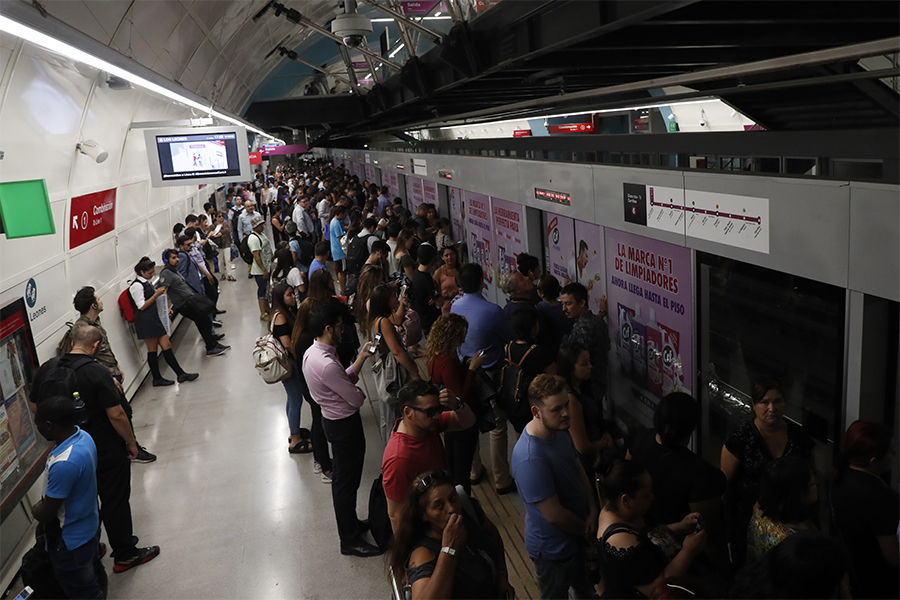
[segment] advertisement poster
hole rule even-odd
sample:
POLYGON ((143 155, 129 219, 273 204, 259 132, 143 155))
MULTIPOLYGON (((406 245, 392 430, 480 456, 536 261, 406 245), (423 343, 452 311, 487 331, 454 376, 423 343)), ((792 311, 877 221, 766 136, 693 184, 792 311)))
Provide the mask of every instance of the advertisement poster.
POLYGON ((576 271, 576 257, 574 235, 574 219, 550 213, 545 213, 547 221, 547 272, 555 277, 562 287, 577 280, 576 271))
POLYGON ((389 188, 388 196, 393 203, 394 198, 400 197, 398 179, 398 174, 392 171, 382 171, 383 179, 383 185, 389 188))
POLYGON ((24 387, 22 387, 3 401, 8 420, 8 430, 11 436, 18 455, 24 455, 34 446, 37 440, 37 432, 33 422, 32 415, 24 387))
POLYGON ((439 205, 438 200, 437 183, 427 180, 423 180, 423 190, 424 202, 432 204, 437 208, 439 205))
POLYGON ((575 242, 573 246, 576 252, 575 269, 577 281, 587 288, 589 297, 589 307, 596 315, 600 309, 600 297, 606 293, 605 263, 603 252, 603 235, 602 228, 598 225, 575 220, 575 242))
POLYGON ((661 398, 673 391, 691 393, 692 305, 690 249, 618 231, 606 229, 607 271, 609 275, 608 300, 611 344, 609 367, 612 397, 617 407, 621 407, 644 426, 652 426, 653 411, 661 398))
POLYGON ((466 217, 467 239, 470 261, 480 265, 484 272, 484 286, 483 297, 492 302, 497 302, 496 281, 493 260, 493 234, 491 220, 490 200, 488 196, 471 192, 465 192, 466 204, 466 217))
POLYGON ((5 481, 18 466, 17 454, 13 442, 12 437, 8 429, 8 417, 4 405, 0 403, 0 482, 5 481))
MULTIPOLYGON (((491 197, 492 218, 496 251, 496 276, 498 283, 504 274, 516 270, 517 266, 516 257, 526 249, 525 207, 522 205, 491 197)), ((498 290, 498 303, 505 304, 508 297, 498 290)))
POLYGON ((370 185, 377 182, 375 181, 376 177, 375 168, 372 164, 365 164, 365 173, 366 179, 370 185))
POLYGON ((408 207, 412 215, 415 215, 418 208, 421 204, 425 202, 423 182, 421 178, 411 176, 407 176, 407 195, 408 207))
POLYGON ((464 226, 465 220, 465 205, 462 199, 462 190, 456 188, 448 187, 448 195, 450 210, 450 217, 452 225, 451 237, 456 241, 461 241, 465 242, 464 226))

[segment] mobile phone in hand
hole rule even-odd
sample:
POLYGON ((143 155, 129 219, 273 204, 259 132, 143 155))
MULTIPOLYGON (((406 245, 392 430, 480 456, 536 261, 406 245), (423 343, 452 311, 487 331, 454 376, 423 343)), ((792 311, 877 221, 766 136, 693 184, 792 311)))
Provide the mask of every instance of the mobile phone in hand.
POLYGON ((400 292, 400 296, 404 296, 403 297, 407 296, 407 293, 408 287, 405 283, 404 285, 402 285, 400 292))
POLYGON ((380 343, 383 337, 381 333, 377 333, 374 337, 372 344, 368 350, 369 355, 373 355, 375 354, 380 343))

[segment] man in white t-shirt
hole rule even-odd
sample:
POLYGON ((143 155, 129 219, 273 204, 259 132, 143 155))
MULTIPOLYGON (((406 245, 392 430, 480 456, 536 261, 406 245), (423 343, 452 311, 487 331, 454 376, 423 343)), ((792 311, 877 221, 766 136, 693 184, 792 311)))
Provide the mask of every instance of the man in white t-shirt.
POLYGON ((251 221, 252 231, 249 235, 248 246, 253 255, 253 261, 250 265, 250 274, 255 278, 258 288, 257 296, 260 312, 260 320, 265 321, 269 320, 268 305, 266 297, 266 289, 269 276, 269 267, 272 261, 273 253, 271 244, 264 232, 265 220, 262 215, 256 214, 251 221))

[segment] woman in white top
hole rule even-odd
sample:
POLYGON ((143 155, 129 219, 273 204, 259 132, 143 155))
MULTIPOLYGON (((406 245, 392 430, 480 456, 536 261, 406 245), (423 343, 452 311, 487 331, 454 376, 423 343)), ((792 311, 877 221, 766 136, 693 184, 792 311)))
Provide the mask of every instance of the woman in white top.
POLYGON ((155 263, 148 257, 143 257, 134 268, 137 277, 129 287, 128 297, 134 312, 134 323, 137 337, 145 342, 147 349, 148 364, 153 378, 153 387, 174 385, 173 381, 163 378, 159 370, 157 350, 161 345, 163 357, 176 374, 179 383, 196 380, 200 375, 193 373, 186 373, 179 365, 172 349, 167 330, 159 314, 158 298, 165 295, 167 288, 163 286, 154 289, 149 280, 155 275, 155 263))

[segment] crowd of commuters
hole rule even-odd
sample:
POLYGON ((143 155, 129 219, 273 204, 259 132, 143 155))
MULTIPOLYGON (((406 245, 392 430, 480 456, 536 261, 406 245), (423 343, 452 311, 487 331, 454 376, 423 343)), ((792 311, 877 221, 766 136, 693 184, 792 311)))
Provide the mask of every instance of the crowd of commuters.
MULTIPOLYGON (((542 598, 732 598, 898 597, 898 494, 883 479, 893 465, 893 432, 872 420, 852 423, 841 443, 841 457, 833 473, 817 473, 812 465, 813 440, 784 415, 785 397, 777 379, 759 379, 750 391, 753 415, 724 440, 718 468, 689 449, 700 420, 700 404, 688 394, 674 391, 656 405, 652 428, 625 434, 612 421, 607 392, 609 339, 605 296, 593 313, 586 287, 543 274, 539 259, 524 252, 498 284, 509 300, 501 306, 485 299, 482 267, 466 262, 446 220, 427 202, 412 214, 387 190, 318 160, 298 168, 285 167, 229 189, 222 212, 210 204, 175 228, 174 246, 160 257, 165 266, 154 285, 155 262, 146 256, 135 267, 136 278, 128 289, 137 337, 146 343, 153 385, 174 385, 159 371, 158 348, 180 384, 199 377, 180 368, 168 338, 171 317, 179 313, 196 325, 211 357, 223 355, 217 304, 219 283, 234 281, 242 261, 255 282, 258 316, 289 358, 284 379, 289 454, 313 454, 313 469, 331 489, 340 553, 364 558, 389 552, 390 573, 415 598, 512 598, 516 593, 509 581, 502 537, 475 497, 487 471, 497 495, 518 493, 525 506, 524 541, 542 598), (379 417, 385 513, 359 517, 357 503, 367 446, 360 411, 366 401, 366 387, 379 417), (393 539, 389 545, 375 536, 376 520, 386 520, 393 539), (479 434, 488 433, 489 470, 482 465, 479 434), (832 523, 821 524, 819 504, 828 501, 832 523), (300 426, 303 402, 313 417, 308 429, 300 426), (516 440, 510 459, 509 426, 516 440)), ((122 376, 98 319, 103 306, 90 287, 75 296, 80 314, 64 361, 87 355, 98 365, 76 371, 86 408, 97 415, 80 428, 77 412, 61 393, 34 398, 39 431, 55 443, 46 497, 33 508, 36 519, 49 524, 63 504, 83 516, 48 541, 59 581, 86 597, 102 597, 106 580, 99 562, 99 522, 107 528, 117 572, 152 559, 160 549, 135 547, 127 499, 128 459, 145 462, 155 458, 135 441, 128 406, 121 391, 122 376)))

